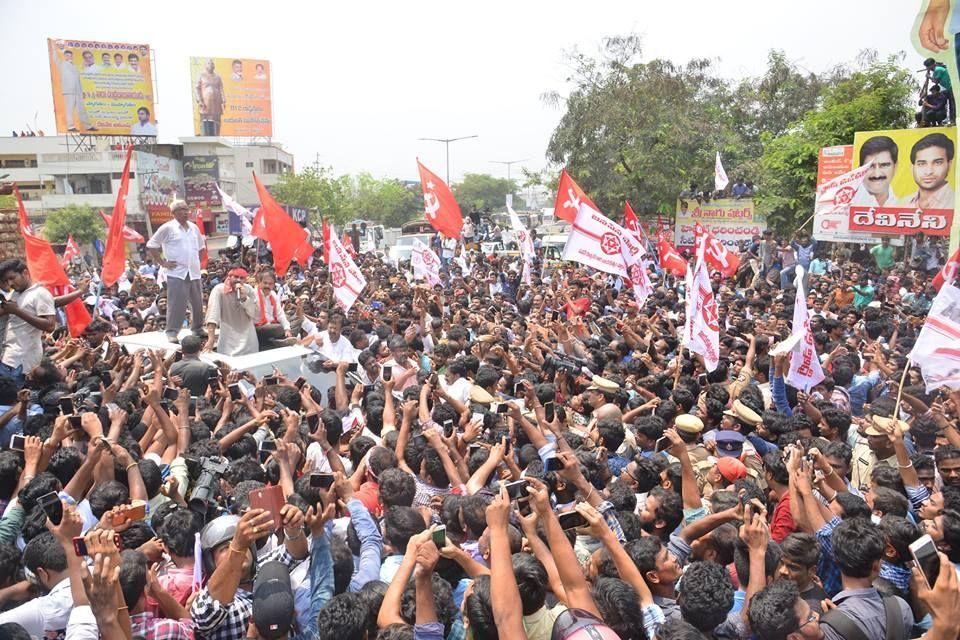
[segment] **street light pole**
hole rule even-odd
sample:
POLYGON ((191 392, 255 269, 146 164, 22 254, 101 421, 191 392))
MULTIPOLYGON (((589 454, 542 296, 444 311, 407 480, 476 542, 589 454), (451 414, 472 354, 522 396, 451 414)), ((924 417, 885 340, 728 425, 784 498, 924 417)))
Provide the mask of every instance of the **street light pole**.
POLYGON ((471 135, 467 136, 452 138, 418 138, 418 140, 443 142, 445 144, 446 162, 446 182, 449 187, 450 182, 449 167, 449 146, 451 142, 473 138, 477 138, 479 135, 471 135))
POLYGON ((511 168, 512 164, 526 161, 528 159, 517 159, 519 160, 503 161, 489 161, 493 163, 506 165, 507 169, 507 176, 508 182, 511 178, 511 168))

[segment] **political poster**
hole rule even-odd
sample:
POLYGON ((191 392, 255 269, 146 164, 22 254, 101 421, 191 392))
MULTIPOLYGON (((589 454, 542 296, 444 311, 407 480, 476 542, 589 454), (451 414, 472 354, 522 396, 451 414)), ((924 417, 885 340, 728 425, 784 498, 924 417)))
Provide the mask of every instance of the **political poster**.
POLYGON ((956 181, 954 163, 956 148, 956 128, 951 127, 859 132, 854 136, 854 160, 857 166, 871 166, 850 203, 848 218, 850 231, 901 236, 922 233, 928 235, 949 235, 954 216, 956 181))
POLYGON ((682 199, 678 201, 675 226, 675 241, 678 249, 690 249, 694 248, 695 226, 698 222, 711 232, 716 239, 729 248, 738 249, 741 241, 751 242, 754 236, 761 235, 766 228, 765 216, 757 212, 752 199, 722 199, 700 203, 695 200, 682 199))
POLYGON ((185 201, 190 205, 198 204, 204 206, 219 206, 221 202, 218 186, 219 178, 219 161, 216 155, 202 155, 183 158, 183 169, 185 193, 185 201))
POLYGON ((840 145, 836 146, 824 147, 819 150, 818 157, 818 169, 816 182, 816 186, 819 187, 824 183, 847 173, 853 168, 853 145, 840 145))
POLYGON ((149 45, 49 38, 48 49, 55 117, 58 134, 67 134, 157 136, 150 52, 149 45))
POLYGON ((175 199, 184 199, 183 169, 181 160, 138 150, 136 154, 136 170, 139 183, 139 195, 141 207, 148 212, 151 224, 155 227, 173 218, 168 205, 175 199))
POLYGON ((272 137, 271 72, 270 62, 265 60, 237 58, 191 57, 190 61, 194 130, 196 136, 272 137))

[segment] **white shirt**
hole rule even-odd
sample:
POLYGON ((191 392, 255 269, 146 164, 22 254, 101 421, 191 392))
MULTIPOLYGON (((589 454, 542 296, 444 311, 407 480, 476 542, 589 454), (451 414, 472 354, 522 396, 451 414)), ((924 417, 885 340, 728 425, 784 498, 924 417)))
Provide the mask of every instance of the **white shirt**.
POLYGON ((138 120, 131 128, 130 135, 139 135, 156 136, 158 133, 156 124, 148 122, 146 123, 142 123, 138 120))
POLYGON ((0 625, 12 622, 21 624, 31 637, 45 637, 48 631, 58 632, 65 630, 73 607, 73 602, 69 578, 65 578, 55 586, 47 595, 33 599, 13 609, 0 614, 0 625))
MULTIPOLYGON (((42 342, 43 332, 19 317, 10 314, 3 347, 2 363, 14 368, 22 364, 24 374, 28 373, 40 364, 43 355, 42 342)), ((54 299, 51 293, 39 283, 34 283, 23 292, 15 292, 10 296, 10 300, 32 315, 39 317, 55 315, 54 299)))
POLYGON ((357 362, 357 358, 359 351, 355 349, 347 338, 341 334, 335 343, 331 343, 328 331, 321 331, 317 337, 313 347, 330 360, 336 362, 346 362, 350 363, 357 362))
MULTIPOLYGON (((877 207, 881 206, 876 196, 871 193, 867 190, 866 185, 861 185, 850 204, 852 205, 877 207)), ((888 207, 897 206, 896 197, 892 189, 892 187, 888 186, 887 193, 887 197, 883 206, 888 207)))
POLYGON ((82 605, 73 609, 70 614, 66 630, 65 640, 99 640, 99 631, 96 619, 90 606, 86 605, 82 605))
POLYGON ((200 264, 199 253, 204 241, 196 224, 188 220, 186 228, 182 227, 176 219, 167 222, 160 226, 146 244, 148 249, 161 249, 166 260, 175 261, 177 266, 166 270, 167 276, 181 279, 200 280, 200 264))
POLYGON ((450 397, 456 399, 463 404, 467 404, 473 384, 469 379, 462 377, 457 380, 451 385, 446 385, 445 377, 441 375, 439 378, 440 385, 450 397))

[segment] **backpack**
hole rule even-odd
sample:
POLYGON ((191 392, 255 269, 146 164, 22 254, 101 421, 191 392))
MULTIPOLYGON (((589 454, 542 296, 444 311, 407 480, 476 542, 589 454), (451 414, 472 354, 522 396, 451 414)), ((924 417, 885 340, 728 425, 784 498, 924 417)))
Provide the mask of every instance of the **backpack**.
MULTIPOLYGON (((881 640, 868 638, 865 633, 848 614, 838 609, 833 609, 820 616, 820 624, 829 626, 846 640, 881 640)), ((904 640, 900 607, 894 597, 883 597, 885 620, 885 640, 904 640)))

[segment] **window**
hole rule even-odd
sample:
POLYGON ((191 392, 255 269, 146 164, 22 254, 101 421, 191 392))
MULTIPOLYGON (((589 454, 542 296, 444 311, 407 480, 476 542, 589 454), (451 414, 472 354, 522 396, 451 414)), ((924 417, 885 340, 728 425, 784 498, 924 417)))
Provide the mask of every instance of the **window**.
POLYGON ((245 167, 248 168, 253 168, 254 166, 254 162, 250 161, 246 161, 248 162, 245 162, 245 167))
POLYGON ((264 174, 275 174, 278 172, 276 160, 263 160, 262 165, 263 169, 262 170, 264 174))
POLYGON ((21 168, 27 166, 24 160, 7 159, 3 163, 4 168, 21 168))

